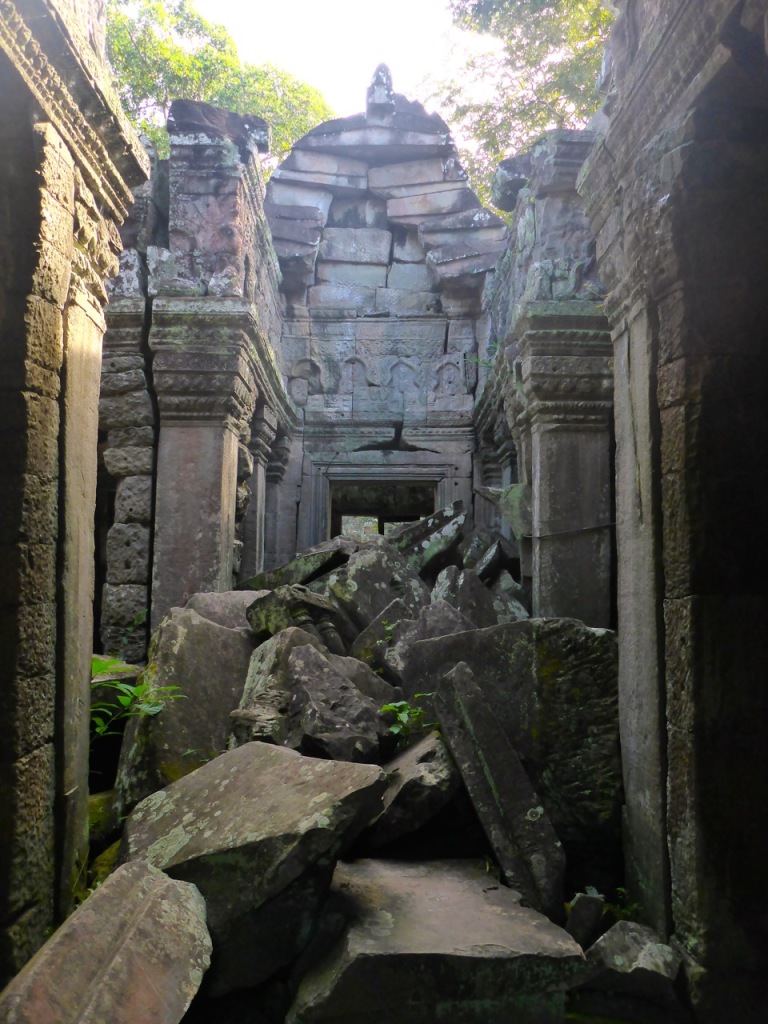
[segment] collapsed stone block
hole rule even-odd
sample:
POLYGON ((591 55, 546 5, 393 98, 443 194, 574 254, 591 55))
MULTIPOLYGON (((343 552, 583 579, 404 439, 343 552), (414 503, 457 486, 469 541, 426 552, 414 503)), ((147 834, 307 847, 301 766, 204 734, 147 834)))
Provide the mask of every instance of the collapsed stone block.
POLYGON ((513 622, 528 618, 528 612, 516 598, 508 596, 502 592, 494 592, 484 585, 475 571, 468 569, 461 570, 454 566, 449 566, 438 575, 432 594, 432 600, 445 602, 453 606, 479 629, 507 622, 513 622))
POLYGON ((515 750, 509 742, 466 662, 460 662, 440 680, 434 700, 441 729, 508 885, 518 890, 529 904, 557 921, 563 916, 563 878, 565 859, 561 844, 515 750))
POLYGON ((564 1015, 564 990, 584 961, 580 948, 565 932, 532 910, 521 907, 517 893, 492 883, 479 865, 460 861, 427 862, 419 864, 370 860, 338 865, 334 878, 335 910, 350 921, 345 934, 324 960, 305 975, 286 1024, 315 1024, 352 1020, 365 1024, 418 1024, 438 1020, 485 1024, 560 1024, 564 1015))
POLYGON ((617 884, 616 867, 620 849, 620 823, 623 794, 618 721, 617 648, 615 633, 566 619, 532 619, 415 643, 408 657, 404 688, 407 694, 429 690, 461 660, 469 666, 496 720, 521 760, 542 803, 566 849, 574 887, 597 885, 604 891, 617 884))
POLYGON ((141 860, 117 869, 58 930, 0 996, 0 1018, 7 1024, 105 1024, 178 1024, 199 987, 210 962, 211 942, 206 925, 206 906, 196 886, 173 879, 141 860))
POLYGON ((148 665, 140 678, 155 687, 177 686, 180 698, 168 700, 160 714, 132 719, 126 732, 116 784, 122 809, 130 808, 141 798, 191 772, 197 765, 226 750, 229 733, 229 713, 239 704, 254 643, 247 630, 232 629, 214 622, 191 609, 174 608, 161 624, 150 646, 148 665))
MULTIPOLYGON (((272 934, 257 912, 270 900, 276 915, 302 911, 301 886, 291 891, 285 901, 273 902, 310 868, 333 860, 381 810, 381 799, 387 784, 385 775, 376 767, 308 758, 288 749, 263 743, 248 743, 217 758, 139 804, 126 823, 120 858, 123 862, 145 859, 174 878, 195 882, 205 899, 214 947, 213 978, 222 989, 251 983, 261 957, 270 956, 272 934), (236 966, 216 959, 221 948, 238 951, 236 966)), ((288 961, 299 952, 295 942, 306 932, 301 914, 294 916, 295 937, 286 953, 288 961)), ((307 898, 314 904, 315 885, 307 885, 307 898)))
POLYGON ((390 843, 421 828, 450 801, 461 785, 460 775, 445 745, 437 732, 431 732, 417 741, 384 766, 389 782, 389 787, 383 797, 384 809, 380 818, 362 834, 359 841, 365 850, 372 850, 390 843))

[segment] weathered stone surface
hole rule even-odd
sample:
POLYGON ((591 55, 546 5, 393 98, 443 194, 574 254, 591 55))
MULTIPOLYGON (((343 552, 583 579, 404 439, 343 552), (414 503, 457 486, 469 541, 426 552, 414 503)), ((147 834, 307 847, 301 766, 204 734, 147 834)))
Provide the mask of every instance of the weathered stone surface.
POLYGON ((251 590, 246 592, 236 591, 229 591, 220 593, 206 592, 201 592, 192 596, 184 607, 193 611, 207 620, 228 628, 241 630, 249 628, 246 612, 249 606, 258 598, 263 596, 264 592, 255 592, 251 590))
POLYGON ((382 537, 367 543, 351 556, 346 566, 334 571, 327 579, 327 591, 361 631, 396 598, 400 598, 414 617, 429 601, 429 591, 396 549, 382 537))
POLYGON ((297 627, 290 626, 284 629, 258 646, 251 657, 243 690, 238 706, 231 714, 233 741, 238 746, 256 739, 285 745, 288 732, 288 715, 293 694, 289 688, 288 663, 289 657, 294 648, 313 644, 320 652, 325 649, 317 636, 297 627))
POLYGON ((261 590, 274 589, 280 586, 295 584, 305 584, 346 562, 349 556, 357 550, 358 543, 348 538, 337 537, 324 544, 319 545, 309 551, 302 552, 286 565, 260 573, 241 583, 237 589, 250 590, 261 590))
POLYGON ((118 584, 147 583, 148 577, 150 538, 150 530, 148 526, 137 523, 123 523, 115 522, 107 534, 107 582, 114 585, 118 584))
POLYGON ((371 288, 385 287, 387 283, 387 265, 370 263, 349 263, 337 261, 321 260, 316 264, 316 281, 320 284, 348 284, 371 288))
POLYGON ((162 622, 150 646, 148 665, 142 677, 154 687, 177 686, 183 697, 170 700, 159 714, 134 720, 136 730, 129 730, 123 748, 116 786, 124 809, 133 806, 137 800, 194 770, 197 765, 226 749, 229 732, 229 714, 240 701, 254 640, 246 630, 232 629, 209 620, 192 609, 175 609, 162 622))
MULTIPOLYGON (((250 983, 262 955, 270 956, 271 931, 252 927, 261 907, 281 894, 315 864, 321 869, 351 842, 361 829, 379 814, 387 779, 378 767, 307 758, 288 749, 263 743, 248 743, 213 760, 185 778, 141 802, 127 821, 120 857, 122 861, 145 859, 176 878, 195 882, 205 898, 215 951, 221 942, 231 950, 233 934, 240 937, 239 963, 251 962, 245 985, 250 983)), ((278 915, 292 909, 297 932, 303 932, 303 909, 299 884, 284 902, 273 907, 278 915)), ((236 973, 223 964, 219 982, 223 989, 237 983, 236 973)), ((314 905, 314 884, 308 886, 307 901, 314 905)))
POLYGON ((676 999, 673 987, 683 958, 668 945, 662 942, 652 929, 636 922, 626 920, 618 922, 592 944, 587 954, 586 986, 629 995, 663 1005, 675 1003, 676 999))
POLYGON ((589 948, 592 944, 602 933, 605 927, 603 923, 605 910, 605 901, 603 896, 598 893, 576 893, 572 900, 565 927, 567 932, 585 949, 589 948))
MULTIPOLYGON (((618 732, 616 638, 610 631, 587 627, 574 620, 527 620, 413 644, 407 664, 405 693, 434 688, 431 684, 463 660, 469 665, 494 716, 523 763, 557 833, 567 848, 571 870, 585 857, 588 865, 590 845, 600 836, 598 865, 610 847, 619 845, 622 782, 618 732)), ((579 879, 578 884, 596 884, 596 875, 579 879)))
POLYGON ((298 584, 281 586, 256 598, 247 610, 247 619, 258 643, 292 626, 298 626, 314 636, 334 653, 345 654, 339 635, 351 636, 355 634, 355 627, 348 620, 344 612, 340 610, 336 603, 323 594, 298 584))
POLYGON ((580 948, 563 931, 533 911, 520 906, 518 895, 502 886, 490 886, 481 866, 461 861, 416 864, 368 860, 338 866, 333 882, 339 910, 350 919, 349 929, 325 961, 312 969, 302 983, 286 1024, 350 1020, 378 1024, 418 1024, 439 1020, 484 1024, 558 1024, 564 1017, 564 990, 583 962, 580 948))
POLYGON ((419 224, 431 215, 445 215, 471 209, 480 209, 480 202, 471 190, 465 187, 459 187, 451 190, 393 199, 387 201, 387 215, 392 222, 402 224, 419 224))
POLYGON ((438 732, 431 732, 416 742, 383 767, 390 784, 383 798, 384 810, 381 817, 361 835, 360 840, 366 850, 376 849, 422 827, 439 811, 446 806, 461 784, 460 775, 438 732))
POLYGON ((390 260, 392 240, 392 232, 370 228, 328 228, 324 232, 320 247, 320 255, 322 259, 350 263, 373 264, 387 264, 390 260))
POLYGON ((358 634, 350 648, 350 655, 375 669, 383 669, 385 653, 394 640, 394 625, 402 620, 412 621, 410 617, 412 613, 409 606, 396 597, 375 617, 367 627, 358 634))
POLYGON ((463 503, 459 501, 415 523, 406 525, 392 532, 388 539, 404 556, 408 564, 416 573, 427 574, 449 551, 458 546, 466 519, 463 503))
POLYGON ((479 629, 502 623, 518 621, 528 617, 528 612, 519 601, 502 593, 494 593, 481 582, 476 572, 470 569, 459 570, 456 566, 449 566, 438 575, 432 594, 432 600, 440 600, 450 604, 459 611, 479 629))
POLYGON ((391 624, 391 638, 382 652, 377 652, 391 677, 402 681, 407 670, 409 652, 416 641, 464 632, 475 628, 474 624, 459 611, 445 601, 436 600, 421 609, 417 620, 402 620, 391 624))
POLYGON ((145 446, 129 446, 118 448, 112 447, 107 449, 104 454, 104 461, 105 467, 110 475, 117 478, 143 474, 148 475, 152 473, 154 459, 151 445, 145 446))
POLYGON ((509 741, 467 664, 461 661, 441 678, 434 699, 442 733, 461 774, 470 797, 488 838, 507 884, 518 890, 530 904, 557 921, 562 918, 564 855, 561 844, 515 750, 509 741))
POLYGON ((121 867, 109 877, 61 927, 0 996, 0 1018, 8 1024, 129 1024, 179 1024, 210 963, 211 942, 206 926, 206 906, 196 886, 169 878, 143 861, 121 867))
POLYGON ((270 676, 258 692, 250 694, 233 716, 233 730, 240 739, 268 739, 316 757, 327 757, 342 761, 377 762, 379 755, 379 733, 385 733, 386 727, 378 715, 378 703, 361 693, 347 677, 333 667, 321 651, 308 644, 289 651, 282 674, 270 676), (271 735, 265 728, 265 718, 270 718, 271 735), (279 714, 272 717, 276 705, 279 714))
POLYGON ((118 482, 115 500, 115 523, 133 523, 150 524, 152 514, 152 478, 148 475, 122 477, 118 482))

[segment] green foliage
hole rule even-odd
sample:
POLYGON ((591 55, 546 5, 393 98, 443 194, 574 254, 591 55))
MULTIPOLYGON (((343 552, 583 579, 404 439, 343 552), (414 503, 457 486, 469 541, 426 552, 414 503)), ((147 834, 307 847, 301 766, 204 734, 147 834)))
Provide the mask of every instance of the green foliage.
POLYGON ((240 60, 235 41, 225 28, 201 17, 188 0, 107 0, 107 56, 116 78, 116 86, 126 112, 139 130, 151 137, 162 156, 168 152, 164 126, 172 100, 179 98, 202 101, 241 113, 257 114, 269 122, 273 132, 273 152, 277 157, 287 152, 295 141, 317 124, 332 117, 332 112, 318 91, 272 65, 256 66, 240 60))
POLYGON ((119 733, 114 726, 125 718, 132 717, 154 716, 164 709, 168 701, 184 698, 178 686, 153 687, 149 682, 141 681, 142 677, 135 681, 104 677, 134 669, 117 657, 93 655, 91 665, 91 687, 94 698, 91 704, 91 726, 95 736, 102 737, 119 733))
POLYGON ((501 49, 489 50, 470 58, 459 80, 443 84, 438 95, 458 135, 472 139, 474 144, 462 152, 462 162, 481 198, 488 198, 491 174, 502 158, 526 148, 547 129, 583 127, 600 102, 597 86, 604 45, 613 17, 601 0, 450 0, 455 23, 472 31, 489 33, 501 42, 501 49))
MULTIPOLYGON (((404 700, 383 705, 379 710, 379 713, 394 716, 394 721, 389 727, 389 732, 400 740, 425 731, 430 728, 434 727, 436 723, 425 721, 426 712, 422 707, 412 704, 408 701, 404 700)), ((414 700, 432 697, 434 693, 418 693, 414 695, 414 700)))

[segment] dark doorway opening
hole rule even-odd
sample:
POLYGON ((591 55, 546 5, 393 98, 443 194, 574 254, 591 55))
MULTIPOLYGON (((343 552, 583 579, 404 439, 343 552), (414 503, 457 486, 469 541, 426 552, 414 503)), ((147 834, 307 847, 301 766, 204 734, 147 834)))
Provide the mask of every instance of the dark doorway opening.
POLYGON ((334 482, 331 486, 331 536, 342 534, 364 537, 376 534, 385 535, 397 526, 417 520, 434 512, 436 495, 434 483, 405 483, 378 480, 374 483, 346 482, 334 482))

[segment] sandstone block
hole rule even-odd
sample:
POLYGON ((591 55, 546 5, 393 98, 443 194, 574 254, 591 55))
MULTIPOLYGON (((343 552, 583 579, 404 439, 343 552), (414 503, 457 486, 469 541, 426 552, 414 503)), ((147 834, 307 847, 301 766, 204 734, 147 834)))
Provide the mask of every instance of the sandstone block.
POLYGON ((386 283, 388 288, 395 289, 408 289, 414 291, 428 291, 433 289, 433 280, 426 267, 423 263, 395 263, 390 268, 386 283))
POLYGON ((367 199, 344 199, 337 196, 333 201, 328 218, 328 226, 343 228, 363 228, 367 227, 383 229, 387 229, 386 204, 381 200, 367 199))
MULTIPOLYGON (((194 882, 205 897, 214 949, 233 949, 233 936, 239 945, 238 961, 252 974, 262 956, 270 956, 272 934, 259 910, 286 891, 311 868, 327 866, 380 811, 386 778, 378 767, 307 758, 291 750, 264 743, 248 743, 209 762, 187 777, 142 801, 127 821, 120 857, 122 861, 147 860, 171 876, 194 882)), ((276 914, 291 914, 291 923, 298 927, 302 907, 300 882, 288 900, 272 904, 276 914)), ((220 982, 223 989, 237 984, 237 974, 223 962, 220 982)), ((298 932, 306 939, 307 930, 297 927, 289 954, 296 956, 298 932)))
POLYGON ((393 247, 393 260, 404 263, 418 263, 423 262, 426 254, 415 228, 408 229, 401 227, 396 227, 393 233, 394 240, 393 247))
POLYGON ((420 224, 426 217, 438 215, 442 216, 467 210, 480 208, 480 202, 471 190, 465 187, 458 187, 450 190, 387 200, 387 217, 395 223, 406 224, 420 224))
POLYGON ((387 281, 387 265, 349 263, 320 260, 316 265, 316 279, 318 284, 329 283, 353 284, 371 288, 386 286, 387 281))
POLYGON ((474 807, 486 833, 507 884, 518 890, 531 905, 556 921, 563 917, 563 879, 565 859, 561 844, 515 750, 510 744, 469 667, 461 660, 440 681, 434 699, 442 734, 461 774, 474 807))
POLYGON ((269 202, 279 206, 298 207, 313 207, 321 212, 323 224, 327 219, 333 197, 332 193, 325 189, 311 188, 287 182, 271 181, 269 185, 267 194, 269 202))
POLYGON ((446 747, 438 733, 432 732, 420 739, 384 766, 390 784, 383 798, 384 809, 380 818, 362 834, 360 840, 367 851, 385 845, 421 828, 451 800, 461 784, 460 775, 446 747))
POLYGON ((373 228, 328 228, 324 232, 320 247, 320 255, 322 259, 353 263, 388 264, 390 258, 392 242, 391 232, 373 228))
POLYGON ((160 714, 136 720, 136 736, 128 736, 122 752, 116 785, 123 807, 129 807, 144 796, 193 771, 197 765, 226 749, 229 733, 229 714, 238 704, 246 678, 253 642, 247 630, 231 629, 211 621, 191 609, 174 608, 162 622, 151 643, 147 667, 142 678, 156 687, 178 686, 183 697, 168 701, 160 714))
POLYGON ((352 315, 358 315, 374 312, 376 301, 376 289, 355 285, 331 284, 324 284, 308 288, 308 305, 312 311, 322 307, 348 309, 352 311, 352 315))
POLYGON ((231 629, 248 629, 248 622, 246 616, 247 609, 261 593, 232 591, 219 593, 209 592, 201 592, 192 596, 184 608, 194 611, 205 619, 231 629))
POLYGON ((603 866, 609 849, 618 850, 623 793, 618 728, 617 648, 615 635, 607 630, 590 628, 573 619, 529 619, 453 636, 414 643, 407 662, 408 692, 432 689, 431 682, 462 660, 470 666, 494 715, 521 760, 567 852, 571 869, 583 885, 592 884, 604 867, 590 866, 590 849, 599 835, 603 866))
MULTIPOLYGON (((365 173, 358 174, 329 173, 316 170, 298 170, 286 168, 284 164, 273 173, 273 180, 281 184, 293 184, 306 187, 317 187, 328 190, 335 195, 363 195, 367 189, 367 177, 365 173)), ((360 161, 350 161, 350 163, 360 164, 360 161)))
POLYGON ((125 394, 102 397, 99 402, 99 422, 101 429, 108 430, 117 427, 151 425, 154 421, 154 412, 149 394, 145 391, 135 391, 125 394))
POLYGON ((377 312, 395 316, 417 316, 440 313, 442 309, 440 298, 434 291, 416 291, 386 287, 376 289, 375 300, 377 312))
POLYGON ((345 564, 351 554, 357 550, 358 543, 347 538, 337 537, 310 550, 299 554, 286 565, 260 573, 240 584, 240 589, 252 591, 266 589, 274 589, 282 585, 303 584, 325 574, 340 565, 345 564))
POLYGON ((445 601, 457 609, 479 629, 503 623, 515 622, 529 617, 527 610, 517 599, 501 592, 495 593, 483 584, 476 572, 470 569, 460 570, 455 566, 449 566, 437 576, 431 599, 445 601))
POLYGON ((352 1020, 366 1024, 419 1024, 438 1020, 493 1024, 559 1024, 564 1015, 564 991, 584 961, 578 945, 562 930, 531 909, 521 907, 518 894, 501 886, 491 886, 481 866, 465 861, 428 862, 419 864, 371 860, 337 865, 332 892, 343 898, 336 912, 348 915, 350 926, 326 959, 305 976, 286 1024, 311 1024, 352 1020))
POLYGON ((0 996, 0 1018, 8 1024, 130 1024, 178 1024, 199 987, 210 961, 211 943, 206 926, 206 906, 196 886, 170 878, 142 861, 121 867, 105 881, 61 927, 0 996))
POLYGON ((128 446, 119 448, 107 448, 104 453, 104 464, 107 472, 115 478, 139 475, 151 475, 153 468, 153 452, 151 447, 128 446))
POLYGON ((429 601, 429 591, 399 552, 382 537, 363 545, 349 560, 346 566, 336 570, 327 577, 327 590, 329 594, 361 631, 396 598, 400 598, 414 617, 429 601))

